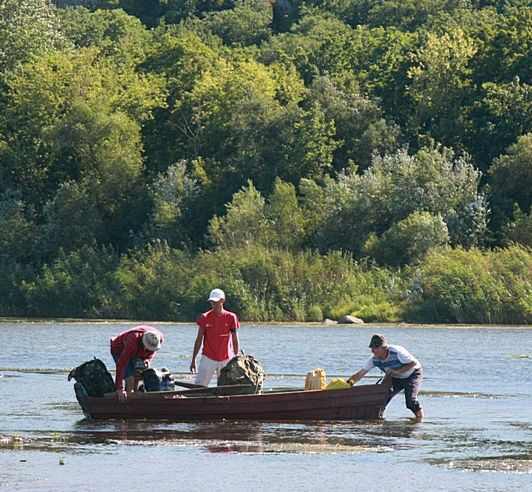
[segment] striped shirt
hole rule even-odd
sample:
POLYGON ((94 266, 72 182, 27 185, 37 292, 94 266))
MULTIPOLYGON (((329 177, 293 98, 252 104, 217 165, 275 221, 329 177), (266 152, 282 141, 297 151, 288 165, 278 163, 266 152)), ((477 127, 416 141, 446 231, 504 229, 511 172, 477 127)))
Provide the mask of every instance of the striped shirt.
POLYGON ((385 372, 389 369, 398 369, 405 365, 415 361, 415 366, 409 370, 393 376, 394 378, 405 379, 412 375, 415 370, 421 368, 421 365, 418 360, 403 347, 398 345, 388 345, 388 354, 387 358, 383 360, 372 356, 366 363, 363 369, 367 372, 376 367, 385 372))

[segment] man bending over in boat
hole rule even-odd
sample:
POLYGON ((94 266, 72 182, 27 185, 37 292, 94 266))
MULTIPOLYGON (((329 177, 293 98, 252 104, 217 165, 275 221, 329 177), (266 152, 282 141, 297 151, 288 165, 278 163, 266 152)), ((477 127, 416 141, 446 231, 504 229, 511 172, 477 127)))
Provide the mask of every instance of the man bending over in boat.
POLYGON ((224 309, 225 293, 220 289, 215 289, 210 292, 208 301, 211 305, 212 309, 200 315, 197 321, 198 327, 197 336, 194 345, 190 369, 192 373, 197 373, 195 383, 207 386, 215 372, 218 376, 220 371, 234 355, 239 353, 239 343, 237 331, 240 325, 236 314, 224 309), (202 345, 203 349, 198 370, 196 372, 196 358, 202 345))
POLYGON ((403 390, 405 391, 405 397, 406 407, 412 411, 415 415, 417 420, 421 421, 424 415, 423 410, 417 397, 423 378, 423 373, 421 363, 403 347, 398 345, 389 345, 383 335, 376 334, 372 336, 369 346, 373 354, 363 367, 349 378, 347 382, 353 385, 357 382, 368 372, 375 367, 386 373, 386 377, 391 377, 392 385, 387 403, 398 393, 403 390))
POLYGON ((124 401, 127 397, 127 392, 131 392, 135 390, 135 374, 141 364, 142 368, 148 367, 155 354, 160 348, 164 340, 163 335, 160 331, 153 327, 145 325, 140 325, 119 334, 115 337, 111 339, 111 354, 116 363, 116 377, 115 381, 117 396, 120 401, 124 401), (124 378, 125 380, 125 390, 124 387, 124 378))

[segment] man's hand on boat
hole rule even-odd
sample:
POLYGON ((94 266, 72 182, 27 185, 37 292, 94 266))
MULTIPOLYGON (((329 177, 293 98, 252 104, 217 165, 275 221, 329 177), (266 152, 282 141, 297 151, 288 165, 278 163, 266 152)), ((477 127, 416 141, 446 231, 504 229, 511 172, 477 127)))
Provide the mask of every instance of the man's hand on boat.
POLYGON ((367 373, 367 371, 363 369, 361 369, 352 375, 347 379, 347 383, 353 386, 367 373))
POLYGON ((194 374, 197 372, 196 365, 196 363, 195 358, 193 358, 190 365, 190 372, 194 374))
POLYGON ((127 399, 127 393, 125 390, 121 389, 116 391, 118 401, 123 402, 125 402, 127 399))

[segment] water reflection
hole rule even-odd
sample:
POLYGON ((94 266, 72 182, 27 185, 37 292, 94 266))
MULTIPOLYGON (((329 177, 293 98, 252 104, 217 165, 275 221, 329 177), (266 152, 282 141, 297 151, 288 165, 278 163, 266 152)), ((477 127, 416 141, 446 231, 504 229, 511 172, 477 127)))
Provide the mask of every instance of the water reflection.
POLYGON ((117 445, 128 445, 192 447, 211 453, 318 453, 322 454, 339 453, 347 454, 385 452, 405 446, 396 442, 397 438, 404 439, 411 436, 416 427, 407 423, 358 422, 360 423, 329 422, 277 424, 245 421, 241 422, 205 422, 176 424, 165 422, 120 420, 101 422, 83 419, 75 423, 73 431, 49 433, 34 432, 19 445, 27 450, 70 451, 77 453, 90 453, 113 452, 117 445))

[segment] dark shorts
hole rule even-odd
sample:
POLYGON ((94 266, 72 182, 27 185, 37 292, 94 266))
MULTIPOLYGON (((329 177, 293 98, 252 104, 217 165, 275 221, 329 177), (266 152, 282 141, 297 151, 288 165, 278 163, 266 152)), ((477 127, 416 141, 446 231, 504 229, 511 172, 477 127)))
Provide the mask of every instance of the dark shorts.
MULTIPOLYGON (((127 378, 135 375, 136 367, 141 366, 142 359, 138 358, 131 358, 127 364, 125 368, 125 371, 124 376, 127 380, 127 378)), ((116 364, 117 364, 121 354, 119 353, 113 353, 111 350, 111 354, 116 364)))
POLYGON ((397 394, 404 389, 405 395, 405 406, 415 413, 422 408, 420 403, 418 400, 418 394, 423 378, 423 373, 422 369, 416 369, 409 377, 404 379, 392 378, 392 387, 390 388, 390 392, 388 402, 397 394))

